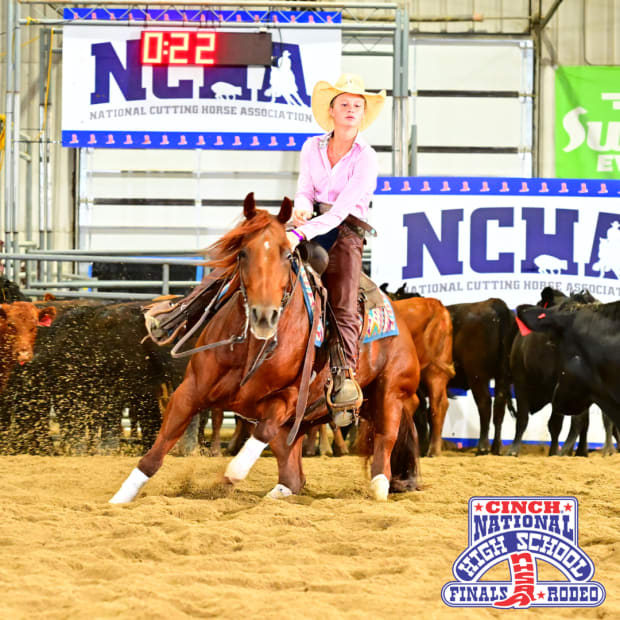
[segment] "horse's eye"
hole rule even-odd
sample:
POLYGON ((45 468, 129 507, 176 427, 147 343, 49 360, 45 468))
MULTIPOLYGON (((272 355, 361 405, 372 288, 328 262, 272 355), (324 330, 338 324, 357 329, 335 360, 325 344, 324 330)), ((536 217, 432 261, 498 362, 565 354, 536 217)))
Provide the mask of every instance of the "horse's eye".
POLYGON ((247 253, 245 249, 241 249, 238 255, 239 259, 246 259, 247 257, 247 253))

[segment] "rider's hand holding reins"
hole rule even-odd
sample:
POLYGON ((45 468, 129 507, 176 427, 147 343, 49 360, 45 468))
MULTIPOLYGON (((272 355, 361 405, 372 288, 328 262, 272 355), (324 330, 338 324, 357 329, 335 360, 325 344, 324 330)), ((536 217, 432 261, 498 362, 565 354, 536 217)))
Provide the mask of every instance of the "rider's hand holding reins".
POLYGON ((294 251, 297 246, 300 242, 305 240, 305 238, 302 233, 301 233, 295 229, 290 229, 292 230, 287 231, 286 234, 288 240, 292 251, 294 251))
POLYGON ((298 227, 301 226, 308 220, 312 217, 312 212, 305 207, 298 206, 293 209, 292 219, 294 226, 298 227))

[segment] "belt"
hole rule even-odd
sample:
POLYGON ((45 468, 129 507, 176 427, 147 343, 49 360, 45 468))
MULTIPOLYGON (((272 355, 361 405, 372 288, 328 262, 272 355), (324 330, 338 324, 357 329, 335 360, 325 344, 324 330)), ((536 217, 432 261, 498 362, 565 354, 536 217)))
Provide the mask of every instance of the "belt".
MULTIPOLYGON (((366 232, 373 237, 377 237, 377 231, 369 224, 363 220, 351 214, 349 214, 343 221, 348 227, 361 237, 364 238, 366 232)), ((330 210, 332 205, 325 203, 315 203, 314 206, 317 211, 322 214, 330 210)))

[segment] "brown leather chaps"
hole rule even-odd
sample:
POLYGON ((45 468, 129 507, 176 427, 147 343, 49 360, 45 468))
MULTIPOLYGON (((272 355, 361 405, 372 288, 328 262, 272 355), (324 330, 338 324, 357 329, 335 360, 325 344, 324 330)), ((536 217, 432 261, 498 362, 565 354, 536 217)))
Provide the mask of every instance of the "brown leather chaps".
POLYGON ((358 297, 360 273, 362 269, 362 255, 364 240, 347 225, 341 224, 338 228, 338 237, 329 251, 329 263, 322 277, 323 282, 328 291, 328 299, 334 314, 341 336, 346 367, 350 368, 354 373, 356 369, 359 350, 358 297))

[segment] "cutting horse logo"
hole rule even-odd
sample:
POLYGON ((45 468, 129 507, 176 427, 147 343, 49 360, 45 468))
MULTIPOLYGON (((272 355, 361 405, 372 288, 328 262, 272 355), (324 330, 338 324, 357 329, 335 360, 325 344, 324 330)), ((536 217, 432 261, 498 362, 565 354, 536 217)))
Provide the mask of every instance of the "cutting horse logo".
POLYGON ((620 280, 620 222, 614 221, 608 230, 606 238, 599 238, 598 261, 592 266, 592 270, 600 272, 600 277, 604 277, 605 272, 612 271, 620 280))

